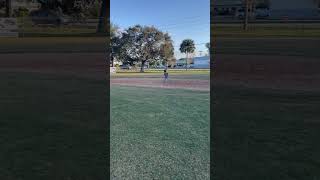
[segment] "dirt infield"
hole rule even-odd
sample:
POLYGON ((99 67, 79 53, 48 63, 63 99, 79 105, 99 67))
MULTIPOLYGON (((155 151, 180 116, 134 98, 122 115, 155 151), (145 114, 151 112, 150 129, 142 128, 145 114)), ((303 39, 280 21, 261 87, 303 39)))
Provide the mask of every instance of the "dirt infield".
POLYGON ((111 85, 122 85, 126 86, 147 87, 159 88, 174 89, 187 89, 192 90, 209 91, 210 89, 210 81, 208 80, 204 80, 184 79, 170 79, 166 82, 165 83, 161 77, 158 78, 121 78, 111 79, 110 81, 111 85))
POLYGON ((21 72, 28 72, 47 73, 61 75, 73 75, 91 77, 102 78, 106 78, 106 68, 105 53, 19 53, 17 54, 0 54, 0 71, 21 72))
POLYGON ((213 71, 214 71, 213 84, 238 85, 250 87, 261 88, 283 89, 302 90, 320 90, 320 70, 319 72, 320 63, 319 59, 315 58, 299 56, 270 56, 262 55, 264 56, 256 55, 215 55, 214 67, 213 71))
MULTIPOLYGON (((320 91, 320 62, 317 57, 292 56, 272 55, 268 56, 264 55, 237 55, 217 54, 214 58, 214 76, 212 80, 214 84, 231 85, 238 85, 250 87, 281 89, 305 90, 320 91)), ((0 54, 0 71, 5 72, 29 72, 48 73, 61 75, 65 74, 82 77, 106 78, 106 62, 104 53, 22 53, 18 54, 0 54)), ((171 77, 167 83, 163 83, 162 76, 150 78, 140 78, 136 77, 120 78, 111 78, 111 84, 148 87, 189 89, 196 90, 203 90, 208 91, 210 87, 210 79, 198 79, 190 77, 175 79, 171 77)))

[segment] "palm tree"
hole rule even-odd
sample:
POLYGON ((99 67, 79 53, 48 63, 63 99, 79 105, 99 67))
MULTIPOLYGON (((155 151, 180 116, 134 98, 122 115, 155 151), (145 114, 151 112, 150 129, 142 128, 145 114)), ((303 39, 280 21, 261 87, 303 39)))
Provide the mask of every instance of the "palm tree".
POLYGON ((189 53, 194 53, 195 49, 196 49, 195 46, 194 41, 191 39, 186 39, 184 40, 183 40, 180 46, 180 51, 181 53, 185 53, 186 55, 186 69, 187 71, 188 57, 189 53))
POLYGON ((210 54, 210 43, 209 42, 205 44, 205 45, 208 50, 208 54, 210 54))

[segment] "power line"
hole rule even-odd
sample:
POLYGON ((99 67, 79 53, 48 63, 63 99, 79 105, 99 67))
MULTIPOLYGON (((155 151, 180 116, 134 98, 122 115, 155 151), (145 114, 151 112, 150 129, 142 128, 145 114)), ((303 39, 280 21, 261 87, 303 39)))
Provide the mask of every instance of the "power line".
MULTIPOLYGON (((181 22, 187 22, 192 21, 190 22, 195 21, 197 21, 205 18, 202 17, 200 16, 196 18, 192 18, 188 19, 179 20, 179 24, 181 22)), ((163 26, 167 26, 176 25, 177 24, 175 21, 174 23, 164 24, 157 25, 161 27, 163 26)))
MULTIPOLYGON (((178 28, 182 26, 200 25, 208 25, 209 28, 210 26, 210 21, 205 21, 207 22, 198 21, 202 19, 198 19, 200 18, 204 18, 200 16, 194 16, 188 19, 184 19, 179 21, 179 23, 173 23, 158 25, 152 25, 156 27, 156 28, 163 29, 173 29, 178 28)), ((114 20, 115 22, 115 18, 113 18, 114 20)))
POLYGON ((185 26, 198 25, 208 25, 209 28, 210 26, 210 22, 192 21, 194 22, 183 23, 179 23, 173 24, 169 26, 156 26, 157 28, 164 29, 164 28, 166 29, 170 29, 178 27, 183 25, 183 26, 187 25, 185 26))
MULTIPOLYGON (((199 19, 204 18, 206 17, 201 16, 197 15, 199 16, 191 16, 187 17, 173 18, 172 16, 168 17, 170 16, 166 17, 170 19, 169 21, 166 21, 170 24, 165 23, 167 24, 161 24, 158 26, 166 26, 172 24, 177 24, 174 22, 178 21, 181 22, 191 20, 195 20, 201 18, 199 19), (169 23, 172 22, 174 23, 169 23)), ((162 15, 162 19, 166 19, 163 17, 162 15)))

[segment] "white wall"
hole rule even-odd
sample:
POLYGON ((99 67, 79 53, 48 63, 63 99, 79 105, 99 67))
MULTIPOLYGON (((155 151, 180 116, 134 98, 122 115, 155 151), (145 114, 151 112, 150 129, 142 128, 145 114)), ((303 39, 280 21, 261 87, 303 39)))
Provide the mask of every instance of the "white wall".
POLYGON ((289 10, 298 9, 317 9, 317 5, 314 0, 271 0, 270 3, 270 9, 274 10, 285 9, 289 10))
POLYGON ((194 62, 193 67, 196 68, 210 68, 210 61, 209 57, 201 57, 201 60, 197 59, 194 59, 194 62))
POLYGON ((289 17, 289 19, 297 19, 304 18, 302 19, 316 18, 320 18, 320 15, 318 11, 318 7, 314 0, 271 0, 270 3, 270 14, 271 18, 274 18, 289 17))

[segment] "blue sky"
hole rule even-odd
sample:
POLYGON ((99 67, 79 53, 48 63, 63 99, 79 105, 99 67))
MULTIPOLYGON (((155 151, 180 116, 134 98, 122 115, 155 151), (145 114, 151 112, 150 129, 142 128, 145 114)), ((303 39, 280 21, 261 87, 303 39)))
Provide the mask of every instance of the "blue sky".
POLYGON ((190 38, 195 41, 197 54, 198 56, 202 50, 202 55, 207 52, 207 50, 204 43, 210 42, 210 0, 139 0, 110 0, 111 7, 110 12, 111 21, 122 28, 126 28, 137 24, 146 25, 153 25, 161 30, 170 34, 174 42, 175 50, 175 56, 178 58, 185 57, 179 51, 179 46, 183 39, 190 38))

